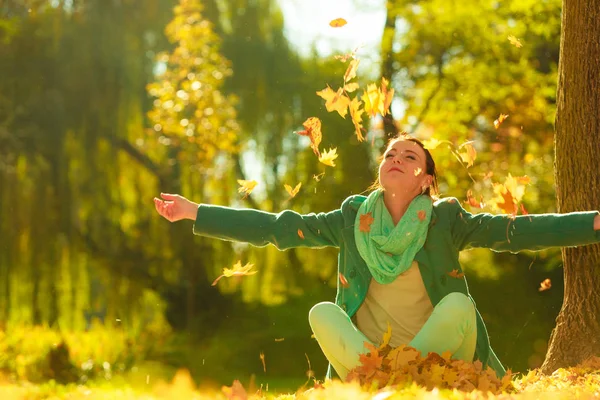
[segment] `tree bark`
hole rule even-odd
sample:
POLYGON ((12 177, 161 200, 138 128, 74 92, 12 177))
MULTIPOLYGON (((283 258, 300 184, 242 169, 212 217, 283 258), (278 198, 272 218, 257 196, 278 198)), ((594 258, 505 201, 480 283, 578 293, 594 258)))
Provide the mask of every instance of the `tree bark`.
MULTIPOLYGON (((560 213, 584 210, 598 210, 600 206, 600 111, 600 22, 600 3, 596 0, 563 0, 562 23, 557 100, 555 147, 555 173, 558 207, 560 213)), ((557 323, 551 335, 548 352, 541 370, 546 373, 550 373, 558 368, 572 366, 592 356, 600 355, 600 293, 597 289, 600 285, 600 245, 590 245, 573 248, 562 249, 564 267, 565 293, 562 307, 557 318, 557 323)))
MULTIPOLYGON (((381 77, 389 80, 391 86, 393 86, 393 77, 395 72, 394 63, 394 57, 393 45, 396 34, 397 8, 394 1, 388 0, 386 3, 386 19, 381 44, 381 55, 382 59, 381 68, 381 77)), ((391 108, 390 106, 389 114, 383 117, 383 121, 386 143, 389 138, 397 136, 399 132, 398 128, 395 123, 391 108)))

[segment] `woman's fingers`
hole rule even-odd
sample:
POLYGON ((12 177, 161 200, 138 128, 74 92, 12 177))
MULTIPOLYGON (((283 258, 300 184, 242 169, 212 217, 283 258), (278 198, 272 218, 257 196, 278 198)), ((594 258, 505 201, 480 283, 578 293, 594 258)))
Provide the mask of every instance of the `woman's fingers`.
POLYGON ((178 195, 174 194, 162 193, 160 195, 163 199, 173 201, 177 199, 178 195))

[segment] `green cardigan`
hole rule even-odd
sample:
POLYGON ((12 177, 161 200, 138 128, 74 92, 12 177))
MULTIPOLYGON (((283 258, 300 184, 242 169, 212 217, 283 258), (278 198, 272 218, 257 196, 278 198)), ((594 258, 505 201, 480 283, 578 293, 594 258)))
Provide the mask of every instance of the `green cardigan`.
MULTIPOLYGON (((487 213, 472 214, 464 210, 457 198, 442 198, 434 203, 427 239, 423 247, 415 256, 429 297, 434 307, 446 295, 453 292, 460 292, 471 298, 465 278, 454 278, 448 274, 454 270, 462 271, 458 256, 460 251, 468 248, 485 247, 497 252, 506 251, 513 253, 523 250, 540 250, 552 247, 572 247, 600 242, 600 231, 593 230, 593 221, 597 211, 517 216, 513 219, 506 215, 494 215, 487 213)), ((261 247, 271 243, 281 250, 298 247, 338 247, 338 271, 345 276, 348 283, 345 288, 338 282, 335 302, 352 317, 364 300, 372 277, 355 244, 354 229, 355 218, 360 206, 367 197, 356 195, 345 199, 340 208, 330 212, 304 215, 288 210, 275 214, 252 209, 242 209, 200 204, 194 226, 194 234, 231 241, 245 242, 261 247), (304 238, 299 237, 298 229, 302 230, 304 238)), ((498 376, 504 376, 505 370, 491 348, 486 328, 481 316, 477 310, 477 340, 475 358, 494 369, 498 376)))

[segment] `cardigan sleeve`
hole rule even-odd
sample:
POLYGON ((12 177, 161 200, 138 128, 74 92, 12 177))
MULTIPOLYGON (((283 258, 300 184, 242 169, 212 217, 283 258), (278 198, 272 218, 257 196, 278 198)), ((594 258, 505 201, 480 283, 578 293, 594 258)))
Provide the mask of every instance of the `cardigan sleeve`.
POLYGON ((596 211, 575 212, 559 214, 555 213, 521 215, 515 217, 504 214, 495 215, 488 213, 473 214, 465 210, 456 198, 448 198, 444 203, 451 226, 452 236, 455 247, 459 250, 480 247, 489 248, 497 252, 508 251, 514 253, 523 250, 537 251, 553 247, 572 247, 600 242, 600 232, 593 229, 594 217, 600 213, 596 211))
POLYGON ((198 208, 196 219, 193 228, 194 234, 228 241, 245 242, 261 248, 271 243, 281 250, 297 247, 310 247, 314 248, 329 247, 339 247, 343 225, 343 219, 341 209, 325 213, 313 213, 302 215, 289 209, 278 213, 270 213, 253 209, 237 209, 229 207, 201 204, 198 208))

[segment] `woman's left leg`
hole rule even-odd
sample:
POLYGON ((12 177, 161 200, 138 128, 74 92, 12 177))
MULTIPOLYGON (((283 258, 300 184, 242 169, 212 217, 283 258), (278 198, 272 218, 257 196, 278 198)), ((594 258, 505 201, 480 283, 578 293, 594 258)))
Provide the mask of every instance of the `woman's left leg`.
POLYGON ((453 358, 471 362, 474 357, 477 338, 476 313, 474 305, 470 298, 460 292, 453 292, 444 297, 435 307, 431 315, 424 325, 410 343, 409 346, 413 347, 420 351, 423 357, 427 356, 428 352, 433 352, 441 354, 449 350, 453 358))

